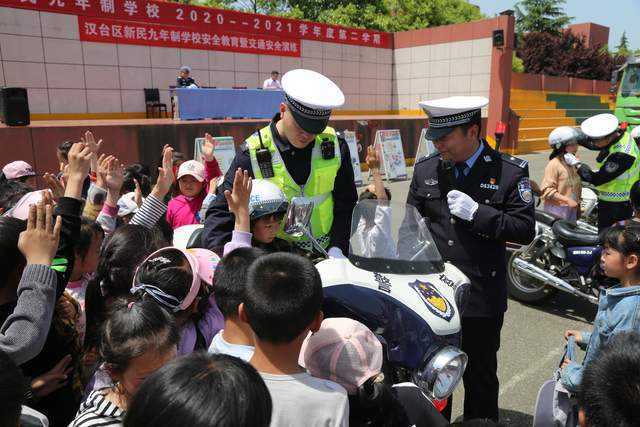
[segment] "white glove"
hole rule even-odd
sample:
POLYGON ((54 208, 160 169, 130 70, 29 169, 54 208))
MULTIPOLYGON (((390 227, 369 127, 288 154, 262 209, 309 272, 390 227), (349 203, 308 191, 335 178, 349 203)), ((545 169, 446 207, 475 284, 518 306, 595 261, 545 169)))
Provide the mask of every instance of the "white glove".
POLYGON ((449 209, 452 215, 454 215, 466 221, 471 221, 479 206, 470 196, 457 190, 452 190, 447 194, 447 198, 449 209))
POLYGON ((580 162, 574 154, 570 153, 566 153, 565 155, 564 153, 564 159, 568 166, 575 166, 580 164, 580 162))
POLYGON ((331 247, 327 252, 330 258, 335 259, 344 259, 346 258, 339 247, 331 247))

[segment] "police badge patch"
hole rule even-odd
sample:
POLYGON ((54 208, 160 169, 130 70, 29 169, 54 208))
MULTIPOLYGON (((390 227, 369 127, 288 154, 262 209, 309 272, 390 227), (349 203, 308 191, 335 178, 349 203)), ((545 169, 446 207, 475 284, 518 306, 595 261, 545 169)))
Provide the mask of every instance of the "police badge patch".
POLYGON ((605 165, 605 171, 609 173, 613 173, 617 170, 619 166, 617 163, 613 162, 607 162, 605 165))
POLYGON ((526 203, 531 203, 533 200, 533 195, 529 178, 525 177, 526 178, 522 178, 518 184, 518 190, 520 198, 526 203))
POLYGON ((435 315, 449 322, 453 318, 455 311, 452 305, 446 298, 442 296, 438 290, 433 284, 417 280, 414 282, 409 284, 411 288, 413 288, 420 297, 429 311, 435 315))

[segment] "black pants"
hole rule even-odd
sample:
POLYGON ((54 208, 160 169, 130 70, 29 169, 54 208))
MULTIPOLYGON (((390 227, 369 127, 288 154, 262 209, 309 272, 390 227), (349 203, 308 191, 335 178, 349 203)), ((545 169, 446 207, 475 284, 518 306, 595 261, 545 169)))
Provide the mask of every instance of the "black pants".
POLYGON ((499 385, 497 374, 497 353, 500 347, 500 336, 504 315, 498 317, 490 318, 482 318, 462 317, 462 350, 468 355, 469 359, 463 378, 465 392, 464 407, 464 420, 479 419, 491 419, 497 422, 499 417, 498 397, 499 385))
POLYGON ((630 202, 609 202, 598 200, 598 230, 600 233, 617 222, 620 221, 630 219, 633 215, 633 211, 630 202))

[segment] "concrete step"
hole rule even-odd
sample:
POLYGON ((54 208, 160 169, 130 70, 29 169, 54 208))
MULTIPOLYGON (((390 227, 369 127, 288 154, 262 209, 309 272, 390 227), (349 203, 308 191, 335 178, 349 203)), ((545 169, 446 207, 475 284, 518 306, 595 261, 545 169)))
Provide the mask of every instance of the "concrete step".
POLYGON ((536 139, 542 138, 546 140, 555 127, 543 127, 541 128, 519 128, 519 132, 518 134, 519 140, 536 139))
POLYGON ((542 100, 532 99, 511 99, 510 106, 513 110, 522 109, 556 109, 556 103, 542 100))
POLYGON ((544 118, 533 118, 525 117, 521 118, 519 126, 520 130, 527 128, 550 128, 561 126, 575 126, 577 121, 573 118, 564 117, 544 118))
POLYGON ((542 139, 538 138, 539 139, 532 139, 525 140, 519 139, 517 146, 517 151, 516 149, 517 154, 532 153, 530 152, 549 150, 549 146, 546 138, 542 139))
POLYGON ((522 118, 526 117, 533 118, 548 118, 565 117, 564 110, 552 109, 541 109, 523 108, 521 109, 515 109, 516 114, 522 118))

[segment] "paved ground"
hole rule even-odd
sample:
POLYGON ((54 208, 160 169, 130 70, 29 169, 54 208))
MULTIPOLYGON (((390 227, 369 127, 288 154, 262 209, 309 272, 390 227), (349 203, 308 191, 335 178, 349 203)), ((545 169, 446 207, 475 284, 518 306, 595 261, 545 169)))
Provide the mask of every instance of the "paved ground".
MULTIPOLYGON (((567 329, 588 329, 595 315, 596 307, 565 294, 557 294, 554 298, 539 306, 528 306, 510 299, 502 332, 502 345, 499 354, 499 368, 501 421, 504 426, 531 426, 533 410, 538 390, 541 384, 550 377, 557 366, 564 349, 563 332, 567 329)), ((548 161, 548 152, 521 156, 529 161, 531 178, 539 182, 543 175, 544 168, 548 161)), ((408 189, 408 182, 396 182, 389 185, 394 200, 405 200, 408 189)), ((453 419, 461 416, 464 391, 461 384, 454 395, 453 419)), ((581 149, 580 157, 589 164, 594 164, 595 153, 581 149)))

